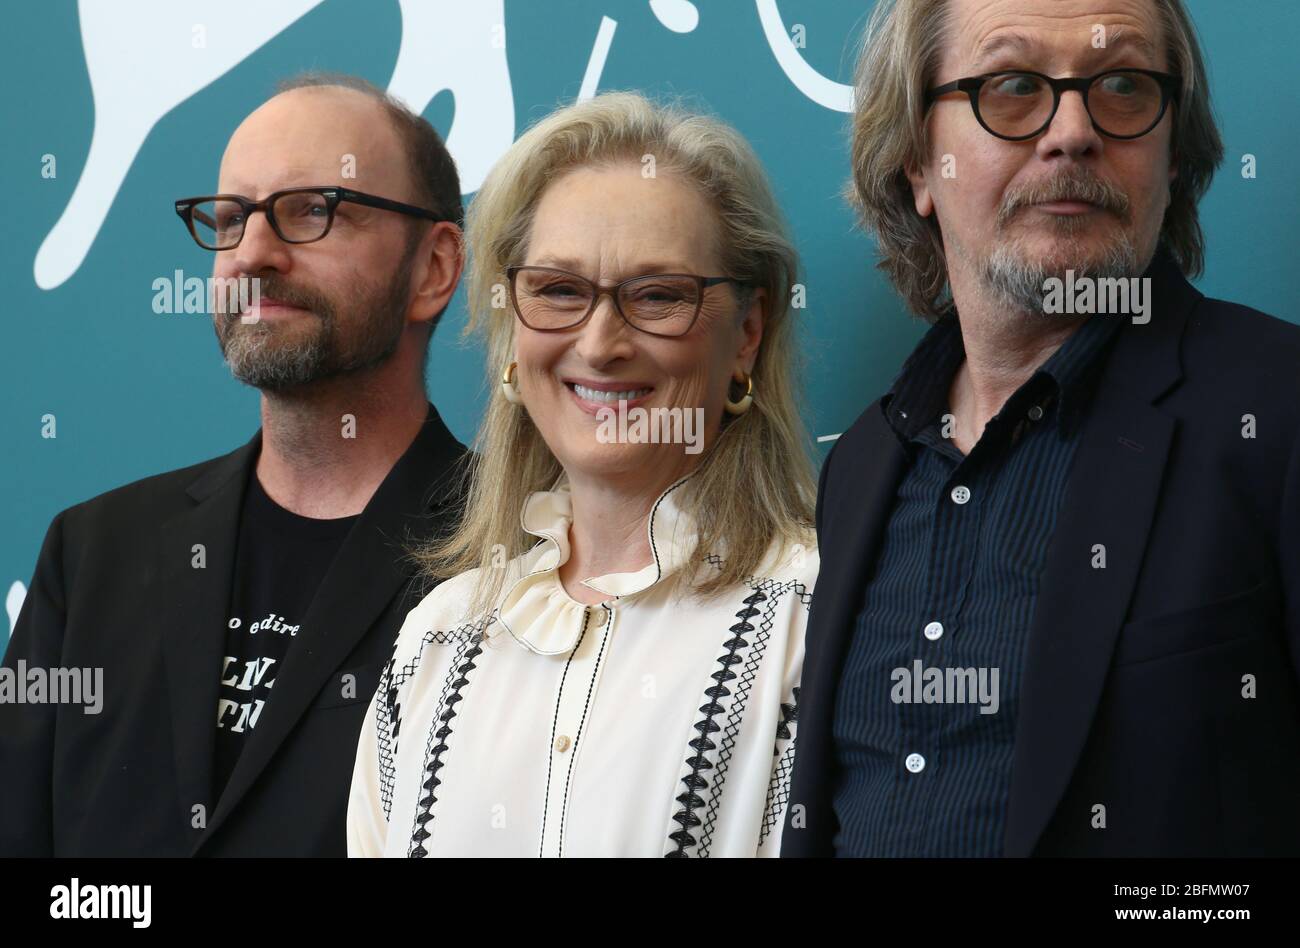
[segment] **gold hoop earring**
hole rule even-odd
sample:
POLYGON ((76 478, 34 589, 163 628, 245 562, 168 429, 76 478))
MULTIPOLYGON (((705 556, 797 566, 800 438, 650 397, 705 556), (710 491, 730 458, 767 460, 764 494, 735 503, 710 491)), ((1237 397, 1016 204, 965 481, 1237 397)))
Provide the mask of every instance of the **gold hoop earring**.
POLYGON ((753 387, 752 376, 743 372, 737 372, 733 377, 734 381, 740 382, 746 386, 745 394, 737 403, 730 400, 729 393, 724 405, 726 412, 736 416, 744 414, 751 406, 753 402, 753 387))
POLYGON ((514 377, 517 369, 517 362, 512 362, 506 367, 501 380, 501 389, 506 400, 513 404, 522 404, 522 398, 518 390, 515 385, 514 377))

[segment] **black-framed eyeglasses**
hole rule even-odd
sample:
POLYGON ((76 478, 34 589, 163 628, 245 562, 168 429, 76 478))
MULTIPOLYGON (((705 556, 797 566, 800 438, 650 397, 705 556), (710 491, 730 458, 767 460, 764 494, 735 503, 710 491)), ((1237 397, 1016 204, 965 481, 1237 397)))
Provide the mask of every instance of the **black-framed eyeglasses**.
POLYGON ((579 326, 593 313, 601 296, 610 295, 619 314, 632 328, 654 335, 671 337, 684 335, 692 328, 701 310, 706 288, 725 283, 745 285, 744 281, 728 277, 708 277, 691 274, 652 274, 635 277, 610 285, 598 284, 580 275, 556 268, 533 266, 506 267, 511 302, 517 316, 527 328, 544 332, 564 331, 579 326))
POLYGON ((1088 77, 1053 78, 1040 73, 1021 70, 1003 71, 959 79, 930 89, 926 92, 925 103, 927 110, 939 96, 954 92, 966 92, 977 120, 990 134, 1008 141, 1022 141, 1036 137, 1048 128, 1058 109, 1062 92, 1079 91, 1095 130, 1111 138, 1124 140, 1138 138, 1150 132, 1161 120, 1171 99, 1178 99, 1180 79, 1177 75, 1144 69, 1128 68, 1110 70, 1088 77))
POLYGON ((320 240, 330 232, 338 203, 349 202, 434 221, 446 219, 426 209, 341 187, 324 186, 292 188, 274 192, 261 201, 254 201, 241 195, 225 194, 185 198, 175 202, 175 209, 198 245, 210 250, 229 250, 238 246, 244 234, 247 219, 254 212, 263 211, 277 236, 286 243, 302 244, 320 240))

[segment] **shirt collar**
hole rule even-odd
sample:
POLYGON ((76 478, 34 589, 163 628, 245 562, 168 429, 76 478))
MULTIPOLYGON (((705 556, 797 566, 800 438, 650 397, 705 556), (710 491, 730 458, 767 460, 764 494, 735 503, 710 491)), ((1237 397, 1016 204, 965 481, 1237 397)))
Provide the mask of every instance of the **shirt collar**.
POLYGON ((1076 430, 1084 415, 1091 393, 1091 383, 1104 360, 1103 353, 1125 317, 1120 315, 1096 315, 1087 319, 1053 354, 1035 374, 1047 375, 1055 381, 1059 400, 1058 419, 1063 431, 1069 433, 1076 430))
MULTIPOLYGON (((587 606, 572 599, 559 581, 558 568, 570 557, 569 530, 572 520, 571 495, 567 477, 562 476, 550 490, 532 493, 525 503, 519 519, 524 530, 541 541, 517 561, 524 574, 509 586, 498 609, 497 619, 517 642, 537 654, 560 654, 573 650, 588 620, 587 606)), ((595 591, 621 599, 647 591, 681 569, 693 556, 697 541, 696 523, 683 507, 691 474, 669 486, 654 502, 645 526, 653 560, 637 571, 611 573, 586 579, 582 583, 595 591)))
POLYGON ((948 392, 954 377, 964 358, 964 348, 958 318, 953 310, 933 324, 904 364, 889 391, 880 402, 886 419, 901 441, 908 442, 938 417, 948 404, 948 392))
MULTIPOLYGON (((958 315, 952 310, 933 325, 907 360, 881 404, 887 421, 903 443, 913 440, 920 432, 937 420, 948 407, 948 396, 952 381, 966 354, 958 315)), ((1008 405, 1022 400, 1027 389, 1039 394, 1035 400, 1044 405, 1054 397, 1058 400, 1056 417, 1063 433, 1070 433, 1078 426, 1088 402, 1089 384, 1102 360, 1102 353, 1117 331, 1122 315, 1098 315, 1085 320, 1008 401, 1008 405)))

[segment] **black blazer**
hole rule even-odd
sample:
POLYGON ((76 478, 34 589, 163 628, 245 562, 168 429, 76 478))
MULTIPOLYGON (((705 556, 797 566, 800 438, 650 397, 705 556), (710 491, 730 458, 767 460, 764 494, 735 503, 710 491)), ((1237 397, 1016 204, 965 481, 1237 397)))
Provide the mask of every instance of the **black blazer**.
MULTIPOLYGON (((1300 448, 1300 328, 1238 305, 1206 298, 1191 286, 1162 251, 1151 267, 1153 306, 1150 323, 1123 325, 1100 376, 1041 577, 1023 673, 1004 844, 1005 855, 1155 856, 1300 853, 1300 448), (1105 806, 1106 829, 1091 828, 1096 804, 1105 806), (1091 567, 1095 544, 1105 545, 1106 567, 1091 567), (1254 676, 1256 698, 1243 697, 1246 675, 1254 676)), ((838 826, 831 801, 838 777, 831 726, 842 664, 905 465, 904 451, 876 402, 840 437, 821 471, 817 520, 822 564, 809 619, 795 768, 782 855, 831 855, 838 826)))
POLYGON ((0 704, 0 856, 346 855, 345 816, 361 721, 402 622, 420 593, 401 559, 405 538, 424 536, 456 511, 445 493, 463 451, 432 405, 421 431, 375 493, 337 554, 302 622, 303 631, 277 679, 275 693, 241 755, 218 805, 211 793, 219 676, 243 492, 261 446, 260 430, 248 444, 223 457, 127 485, 59 513, 49 529, 3 665, 103 668, 102 712, 86 716, 80 706, 0 704), (193 568, 196 543, 206 546, 206 568, 193 568), (355 675, 355 697, 345 697, 345 674, 355 675))

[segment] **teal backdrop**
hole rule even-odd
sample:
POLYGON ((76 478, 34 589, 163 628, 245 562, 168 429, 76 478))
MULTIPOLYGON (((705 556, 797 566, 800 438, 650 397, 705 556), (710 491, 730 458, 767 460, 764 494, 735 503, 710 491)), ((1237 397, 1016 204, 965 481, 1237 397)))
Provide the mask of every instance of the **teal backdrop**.
MULTIPOLYGON (((226 138, 283 78, 306 69, 349 71, 403 95, 449 138, 472 192, 489 160, 535 119, 588 91, 632 88, 684 100, 727 119, 752 141, 771 174, 802 254, 808 306, 798 315, 807 365, 805 414, 821 452, 887 385, 925 326, 909 316, 874 265, 873 244, 857 230, 841 193, 848 171, 844 85, 851 80, 854 48, 872 3, 835 0, 337 0, 90 0, 5 3, 0 60, 3 129, 0 168, 7 193, 0 226, 5 330, 0 356, 3 530, 0 534, 0 585, 10 618, 0 626, 3 647, 48 523, 59 510, 129 481, 222 454, 245 442, 258 426, 258 394, 229 378, 207 317, 154 313, 155 278, 209 274, 212 259, 192 243, 172 210, 173 199, 213 188, 226 138), (42 437, 52 415, 57 437, 42 437)), ((1295 0, 1188 0, 1209 60, 1213 98, 1228 156, 1201 208, 1209 249, 1201 290, 1300 322, 1296 285, 1300 200, 1300 69, 1296 59, 1300 6, 1295 0), (1254 159, 1254 177, 1241 173, 1247 155, 1254 159)), ((463 298, 458 294, 434 338, 428 392, 455 433, 468 443, 489 392, 479 350, 462 342, 463 298)))

